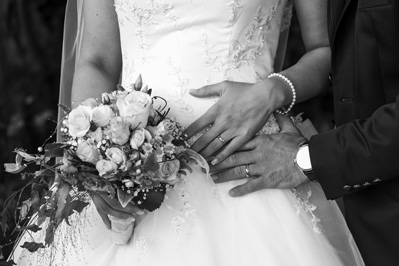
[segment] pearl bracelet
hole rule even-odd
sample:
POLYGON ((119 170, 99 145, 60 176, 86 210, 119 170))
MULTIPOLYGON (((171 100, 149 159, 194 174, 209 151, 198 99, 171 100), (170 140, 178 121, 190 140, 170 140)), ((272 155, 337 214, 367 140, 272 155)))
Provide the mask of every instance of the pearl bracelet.
POLYGON ((285 76, 279 73, 273 73, 268 76, 268 78, 275 77, 277 77, 281 79, 286 82, 289 86, 292 92, 292 101, 288 108, 287 109, 283 111, 279 110, 276 110, 275 112, 283 115, 287 115, 291 110, 295 104, 296 100, 296 91, 294 86, 292 82, 285 76))

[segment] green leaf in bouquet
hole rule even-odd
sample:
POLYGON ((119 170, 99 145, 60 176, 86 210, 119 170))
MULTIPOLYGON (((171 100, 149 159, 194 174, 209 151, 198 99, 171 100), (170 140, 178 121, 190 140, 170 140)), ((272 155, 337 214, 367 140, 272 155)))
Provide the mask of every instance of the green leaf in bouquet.
POLYGON ((30 242, 26 242, 20 247, 24 248, 33 253, 34 252, 35 252, 40 248, 44 248, 45 246, 44 247, 43 243, 30 242))
POLYGON ((22 220, 26 218, 28 213, 31 208, 32 204, 31 199, 26 199, 28 200, 23 201, 20 207, 20 211, 19 214, 20 216, 20 220, 22 220))
POLYGON ((90 203, 86 202, 85 202, 79 199, 72 200, 72 199, 68 194, 63 212, 62 219, 64 219, 68 225, 71 225, 69 221, 69 216, 70 216, 76 211, 77 213, 81 213, 85 207, 90 203))
POLYGON ((45 156, 48 157, 63 157, 64 153, 64 149, 69 148, 70 145, 69 145, 62 143, 50 143, 45 145, 45 156))
MULTIPOLYGON (((59 225, 63 220, 70 226, 69 219, 68 220, 69 216, 73 213, 72 205, 71 207, 72 197, 68 194, 65 200, 65 205, 64 205, 59 217, 56 217, 57 220, 56 220, 59 225)), ((57 209, 58 211, 58 208, 57 209)))
POLYGON ((118 186, 117 189, 117 196, 119 203, 120 201, 121 206, 125 208, 127 205, 134 197, 132 193, 129 193, 118 186))
POLYGON ((9 210, 7 208, 2 211, 0 225, 2 229, 3 234, 5 237, 5 234, 9 228, 8 224, 8 220, 10 216, 9 210))
POLYGON ((6 172, 13 174, 17 174, 22 172, 27 166, 26 164, 22 164, 23 158, 23 156, 18 152, 21 150, 15 150, 16 154, 17 152, 15 159, 15 163, 5 163, 4 166, 6 172))
POLYGON ((48 227, 47 228, 45 238, 45 242, 46 246, 49 246, 54 240, 54 236, 56 228, 57 227, 53 224, 55 223, 49 223, 48 227))
POLYGON ((143 168, 150 171, 154 171, 154 172, 158 170, 159 168, 160 167, 158 162, 157 161, 156 155, 153 153, 152 153, 148 155, 148 156, 145 160, 144 165, 143 163, 143 168))
POLYGON ((122 85, 118 84, 117 85, 116 87, 118 88, 116 89, 122 92, 126 91, 124 87, 122 85))
POLYGON ((186 142, 185 140, 181 138, 177 138, 177 139, 172 140, 172 144, 176 146, 186 146, 186 142))
POLYGON ((95 132, 96 131, 98 127, 97 126, 94 122, 91 122, 90 125, 90 129, 88 129, 92 132, 95 132))
POLYGON ((56 226, 57 226, 61 223, 63 219, 67 218, 66 212, 65 211, 65 207, 67 207, 68 208, 71 201, 71 197, 69 194, 71 187, 68 183, 65 182, 61 184, 56 193, 56 201, 57 209, 55 214, 55 218, 56 226))
POLYGON ((33 232, 37 232, 43 229, 36 224, 32 224, 24 227, 19 227, 18 229, 19 231, 23 231, 28 230, 33 232))
POLYGON ((20 164, 22 162, 22 158, 29 162, 34 161, 40 160, 40 157, 34 156, 30 154, 27 153, 21 149, 16 149, 15 151, 20 158, 21 159, 16 159, 17 162, 18 160, 20 164))
POLYGON ((142 89, 143 81, 142 83, 142 78, 141 73, 136 80, 136 81, 133 86, 134 90, 139 91, 142 89))
POLYGON ((46 220, 48 218, 45 216, 38 216, 37 223, 38 226, 42 225, 46 220))
POLYGON ((120 175, 118 175, 114 173, 110 174, 106 174, 101 177, 107 178, 106 179, 110 182, 115 182, 121 180, 120 175))
POLYGON ((12 174, 17 174, 22 172, 27 166, 24 164, 8 163, 4 163, 5 171, 12 174))
POLYGON ((81 213, 89 204, 88 202, 85 202, 79 199, 76 199, 72 201, 70 205, 70 210, 69 217, 75 210, 77 213, 81 213))
POLYGON ((31 194, 31 210, 35 213, 39 210, 40 204, 40 196, 38 191, 32 189, 31 194))
POLYGON ((165 185, 159 185, 158 187, 148 188, 142 190, 138 192, 132 200, 140 209, 148 210, 149 211, 153 211, 159 208, 163 202, 165 197, 166 190, 165 185))
POLYGON ((21 165, 23 160, 23 156, 21 154, 17 153, 16 156, 15 161, 17 165, 21 165))
POLYGON ((78 181, 74 175, 72 175, 65 173, 59 173, 58 175, 62 180, 66 182, 72 186, 73 186, 77 185, 78 181))

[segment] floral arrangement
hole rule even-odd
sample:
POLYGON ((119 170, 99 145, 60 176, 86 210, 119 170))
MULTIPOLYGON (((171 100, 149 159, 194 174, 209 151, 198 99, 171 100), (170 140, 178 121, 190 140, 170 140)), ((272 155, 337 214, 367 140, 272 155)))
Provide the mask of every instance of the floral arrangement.
MULTIPOLYGON (((4 232, 7 228, 7 219, 11 218, 8 211, 12 202, 21 197, 22 190, 31 187, 31 197, 19 206, 18 224, 31 220, 31 214, 37 215, 36 223, 25 226, 16 226, 19 231, 37 231, 46 219, 51 219, 46 230, 45 245, 51 244, 58 225, 64 220, 68 223, 68 217, 75 212, 80 212, 89 204, 78 195, 82 193, 71 193, 71 189, 77 192, 86 192, 90 193, 105 192, 118 199, 121 205, 125 206, 132 201, 140 208, 151 211, 159 207, 163 200, 166 189, 180 181, 186 170, 190 170, 189 164, 192 160, 192 154, 188 149, 188 145, 182 137, 183 126, 167 116, 166 102, 161 109, 155 110, 153 103, 158 97, 151 98, 151 90, 143 84, 140 76, 129 92, 119 85, 117 91, 102 94, 101 102, 91 98, 86 100, 73 110, 63 107, 67 115, 61 123, 60 131, 63 138, 62 142, 46 144, 43 149, 39 147, 39 154, 29 154, 21 149, 15 149, 16 161, 5 165, 5 170, 10 173, 18 174, 31 179, 23 189, 14 193, 5 204, 1 222, 4 232), (36 164, 40 169, 32 173, 27 171, 28 164, 36 164)), ((26 242, 22 246, 33 252, 46 246, 42 243, 26 242)))

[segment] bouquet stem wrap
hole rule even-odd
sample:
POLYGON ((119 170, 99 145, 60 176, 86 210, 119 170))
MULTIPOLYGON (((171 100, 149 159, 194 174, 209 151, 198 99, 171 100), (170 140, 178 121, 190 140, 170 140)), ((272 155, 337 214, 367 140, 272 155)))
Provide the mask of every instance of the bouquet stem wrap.
POLYGON ((121 245, 127 244, 131 237, 132 237, 133 233, 135 218, 123 219, 118 218, 110 215, 108 215, 109 218, 111 222, 111 233, 112 231, 111 237, 114 242, 115 243, 121 245))

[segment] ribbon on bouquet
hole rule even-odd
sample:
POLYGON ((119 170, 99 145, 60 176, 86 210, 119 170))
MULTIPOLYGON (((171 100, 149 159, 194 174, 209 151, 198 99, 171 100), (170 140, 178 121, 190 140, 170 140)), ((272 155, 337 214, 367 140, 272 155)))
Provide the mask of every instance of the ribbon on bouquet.
POLYGON ((123 245, 128 243, 133 234, 133 233, 135 218, 123 219, 118 218, 110 215, 108 215, 109 218, 111 222, 111 237, 115 244, 123 245))

